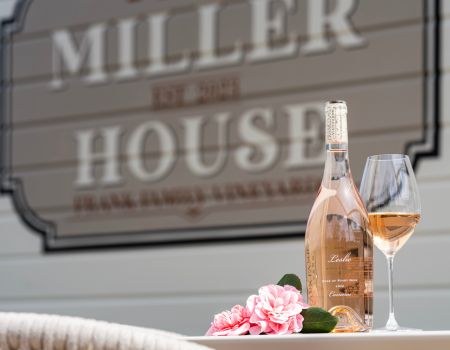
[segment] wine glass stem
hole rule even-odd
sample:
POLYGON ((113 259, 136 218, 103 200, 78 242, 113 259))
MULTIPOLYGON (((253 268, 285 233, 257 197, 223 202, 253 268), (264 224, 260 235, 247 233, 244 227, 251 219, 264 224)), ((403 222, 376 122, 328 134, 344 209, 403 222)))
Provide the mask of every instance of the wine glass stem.
POLYGON ((388 269, 389 285, 389 318, 386 324, 386 329, 392 330, 396 330, 400 327, 399 326, 395 318, 394 311, 394 306, 393 285, 393 269, 394 257, 393 255, 391 256, 387 256, 388 269))

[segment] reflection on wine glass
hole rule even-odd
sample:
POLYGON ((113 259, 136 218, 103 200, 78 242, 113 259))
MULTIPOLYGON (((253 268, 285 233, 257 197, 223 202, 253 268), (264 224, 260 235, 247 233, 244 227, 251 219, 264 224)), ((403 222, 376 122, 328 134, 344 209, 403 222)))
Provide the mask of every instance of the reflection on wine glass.
POLYGON ((403 331, 412 329, 400 327, 397 322, 394 315, 393 290, 393 263, 395 254, 399 251, 412 234, 420 218, 421 207, 418 189, 413 170, 408 156, 397 154, 386 154, 368 157, 361 184, 360 192, 369 214, 369 228, 372 234, 375 245, 383 252, 387 259, 389 279, 389 318, 383 331, 403 331))

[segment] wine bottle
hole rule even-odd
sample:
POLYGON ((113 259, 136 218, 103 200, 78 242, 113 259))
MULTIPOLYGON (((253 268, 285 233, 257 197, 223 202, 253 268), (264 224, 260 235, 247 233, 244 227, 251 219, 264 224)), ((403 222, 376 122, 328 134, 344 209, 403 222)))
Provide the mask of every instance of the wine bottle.
POLYGON ((349 163, 347 125, 347 107, 345 101, 330 101, 325 104, 326 128, 326 160, 324 173, 320 189, 311 211, 307 225, 305 241, 305 253, 307 273, 307 291, 309 305, 322 307, 340 319, 334 332, 363 332, 372 328, 373 297, 373 241, 368 229, 368 215, 351 174, 349 163))

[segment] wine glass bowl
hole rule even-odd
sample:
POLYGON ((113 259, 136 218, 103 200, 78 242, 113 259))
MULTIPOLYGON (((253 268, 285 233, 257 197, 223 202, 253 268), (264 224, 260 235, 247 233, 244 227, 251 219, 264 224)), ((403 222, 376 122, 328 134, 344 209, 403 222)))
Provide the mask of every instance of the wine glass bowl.
POLYGON ((389 282, 389 318, 384 330, 389 331, 410 330, 399 326, 394 316, 393 295, 393 263, 395 254, 401 249, 413 233, 416 226, 420 219, 421 207, 419 193, 413 169, 408 156, 400 154, 383 154, 369 157, 366 163, 360 189, 360 193, 366 207, 369 219, 369 230, 372 235, 375 246, 386 256, 388 264, 389 282))
POLYGON ((411 236, 414 231, 416 225, 420 219, 420 214, 416 213, 386 212, 374 212, 369 214, 369 230, 372 234, 375 246, 386 256, 394 256, 403 246, 411 236))
POLYGON ((368 157, 364 171, 360 192, 366 205, 368 213, 377 212, 408 212, 421 213, 421 208, 420 199, 417 184, 413 170, 408 156, 400 154, 382 154, 368 157))

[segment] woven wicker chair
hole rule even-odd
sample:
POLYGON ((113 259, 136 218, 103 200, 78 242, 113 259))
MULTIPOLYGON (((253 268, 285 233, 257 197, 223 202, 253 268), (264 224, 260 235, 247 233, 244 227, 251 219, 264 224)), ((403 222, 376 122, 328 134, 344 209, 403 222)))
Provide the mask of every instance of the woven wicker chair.
POLYGON ((162 331, 129 326, 79 318, 52 315, 17 313, 0 313, 0 350, 7 350, 206 350, 210 348, 182 340, 180 335, 162 331))

